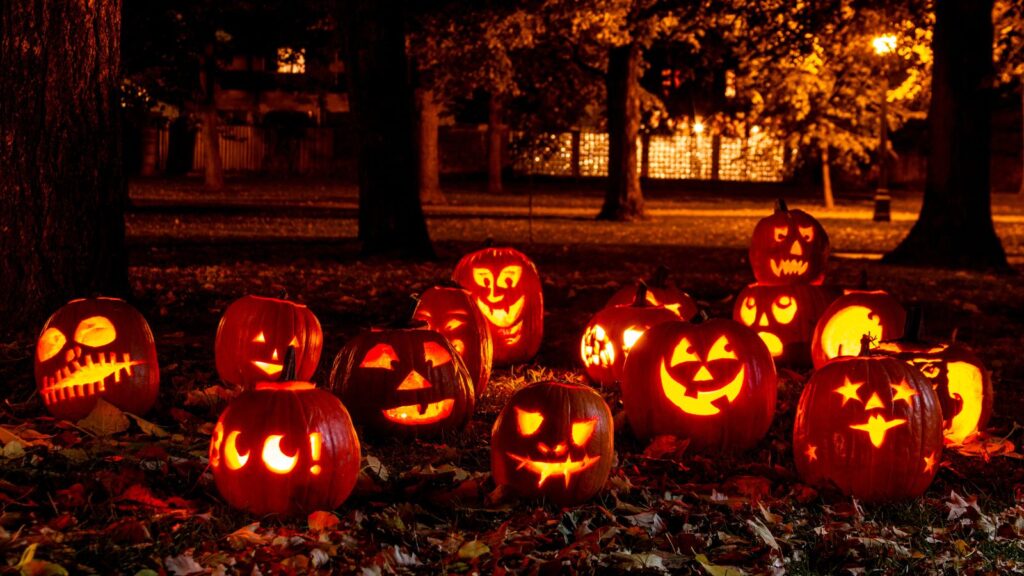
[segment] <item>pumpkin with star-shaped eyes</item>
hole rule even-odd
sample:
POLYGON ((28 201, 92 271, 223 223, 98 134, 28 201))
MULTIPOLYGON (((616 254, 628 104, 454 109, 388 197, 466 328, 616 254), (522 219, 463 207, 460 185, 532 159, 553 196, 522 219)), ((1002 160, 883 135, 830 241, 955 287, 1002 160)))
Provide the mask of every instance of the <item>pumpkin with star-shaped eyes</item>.
POLYGON ((660 306, 671 310, 684 320, 691 320, 698 314, 697 302, 686 292, 668 284, 668 268, 660 265, 653 277, 648 282, 636 281, 621 288, 611 297, 605 305, 606 308, 618 305, 629 305, 634 303, 635 295, 641 284, 646 286, 646 301, 653 306, 660 306))
POLYGON ((600 395, 589 387, 554 381, 531 384, 515 392, 499 415, 492 430, 491 449, 492 471, 496 484, 510 488, 514 493, 527 498, 544 498, 562 506, 574 505, 589 499, 602 490, 608 478, 614 460, 613 421, 610 409, 600 395))
POLYGON ((736 299, 733 311, 733 318, 756 331, 767 346, 778 366, 804 367, 811 364, 810 345, 818 319, 835 296, 832 290, 823 286, 793 284, 778 286, 753 283, 740 292, 736 299))
POLYGON ((651 327, 662 322, 678 320, 679 316, 673 311, 667 308, 648 304, 646 284, 640 283, 631 305, 619 305, 606 307, 593 316, 587 325, 581 340, 581 357, 588 375, 594 382, 606 386, 612 385, 621 380, 626 355, 642 334, 651 327))
POLYGON ((918 497, 925 492, 938 470, 943 450, 942 414, 938 399, 929 381, 916 369, 897 359, 868 353, 869 346, 865 340, 862 356, 845 356, 834 359, 815 372, 804 388, 797 408, 793 436, 794 458, 798 472, 803 482, 814 485, 834 485, 844 493, 865 501, 889 501, 918 497))
POLYGON ((452 286, 435 286, 425 291, 420 297, 413 315, 414 320, 424 321, 427 327, 444 335, 459 354, 472 376, 477 399, 483 396, 491 373, 493 354, 493 344, 488 323, 472 300, 471 294, 457 285, 452 286))
POLYGON ((829 239, 823 227, 814 217, 801 210, 789 210, 784 201, 780 199, 773 214, 759 221, 755 227, 749 251, 749 258, 757 283, 764 285, 801 284, 819 284, 823 283, 830 248, 829 239))
POLYGON ((543 337, 543 322, 544 310, 541 280, 534 264, 526 255, 512 248, 488 247, 466 255, 456 264, 452 278, 470 293, 476 305, 489 323, 494 347, 494 365, 502 365, 527 361, 537 354, 543 337))
POLYGON ((445 337, 420 322, 412 322, 408 326, 364 331, 348 342, 335 359, 330 379, 331 389, 351 411, 356 423, 361 425, 369 432, 384 435, 415 435, 426 436, 463 429, 474 409, 475 397, 472 379, 464 362, 445 337))
POLYGON ((777 391, 777 375, 770 351, 754 331, 733 320, 716 319, 697 324, 681 321, 664 322, 647 330, 635 344, 626 359, 622 384, 622 401, 630 425, 637 437, 646 438, 667 434, 690 439, 691 447, 705 452, 725 450, 738 451, 752 447, 766 434, 774 415, 777 391))
POLYGON ((296 351, 296 375, 301 380, 308 380, 316 369, 321 355, 323 336, 320 322, 308 307, 286 300, 248 295, 236 300, 226 309, 218 327, 215 343, 216 369, 222 381, 248 389, 259 382, 277 379, 281 374, 284 354, 290 345, 296 351))
POLYGON ((818 321, 811 340, 811 354, 815 368, 819 368, 832 359, 842 355, 856 355, 860 349, 862 336, 869 335, 874 347, 879 341, 896 339, 902 336, 906 319, 906 311, 898 300, 885 291, 848 290, 825 309, 818 321))
POLYGON ((138 415, 146 413, 157 400, 160 379, 154 338, 144 317, 133 307, 120 299, 102 297, 72 300, 53 314, 46 322, 38 339, 34 359, 34 372, 38 391, 46 407, 54 417, 77 421, 90 413, 100 397, 123 410, 138 415))

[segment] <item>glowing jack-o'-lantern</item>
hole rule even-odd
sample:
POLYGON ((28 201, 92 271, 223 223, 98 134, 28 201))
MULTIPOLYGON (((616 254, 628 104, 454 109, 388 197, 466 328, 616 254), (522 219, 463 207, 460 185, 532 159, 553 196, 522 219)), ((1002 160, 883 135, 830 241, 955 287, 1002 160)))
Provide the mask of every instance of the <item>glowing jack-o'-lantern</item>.
POLYGON ((628 305, 634 303, 635 295, 641 284, 646 286, 646 300, 650 305, 663 307, 675 312, 682 320, 690 320, 696 316, 698 312, 697 304, 691 296, 683 290, 668 285, 668 267, 660 266, 650 281, 646 282, 637 281, 623 287, 614 294, 605 305, 606 308, 619 305, 628 305))
POLYGON ((756 444, 768 430, 775 411, 777 387, 777 376, 770 352, 754 331, 734 321, 718 319, 696 324, 680 321, 665 322, 652 327, 641 336, 626 359, 622 384, 622 400, 631 428, 639 438, 667 434, 690 439, 693 447, 699 450, 743 450, 756 444))
POLYGON ((296 376, 301 380, 307 380, 313 375, 319 361, 323 342, 321 325, 311 310, 305 306, 286 300, 253 296, 245 296, 233 302, 226 310, 218 327, 215 343, 216 366, 220 378, 228 383, 247 388, 264 381, 278 379, 281 374, 284 355, 290 345, 296 351, 296 376))
POLYGON ((34 366, 37 389, 47 409, 57 418, 76 420, 86 416, 101 398, 125 411, 141 415, 148 411, 156 401, 159 389, 159 370, 154 339, 146 320, 134 307, 119 299, 102 297, 73 300, 58 310, 47 320, 37 341, 34 366))
POLYGON ((855 290, 847 292, 829 305, 818 320, 811 341, 811 354, 815 368, 819 368, 832 359, 842 355, 856 355, 860 349, 862 336, 869 335, 873 346, 883 340, 897 339, 902 336, 906 319, 906 313, 899 301, 885 291, 872 291, 855 290))
POLYGON ((515 392, 496 420, 492 431, 491 452, 492 471, 496 484, 508 487, 521 496, 532 498, 542 497, 560 505, 573 505, 591 498, 603 488, 608 478, 614 458, 612 414, 600 395, 588 387, 558 382, 538 382, 525 387, 515 392))
POLYGON ((477 399, 483 396, 491 373, 493 354, 493 344, 488 323, 474 303, 469 292, 457 286, 436 286, 425 291, 420 297, 412 318, 426 323, 427 327, 440 333, 447 338, 463 360, 473 379, 477 399))
POLYGON ((804 285, 767 286, 756 283, 748 286, 737 296, 733 311, 733 318, 756 331, 768 347, 777 365, 801 367, 811 365, 810 344, 818 319, 835 296, 831 290, 822 286, 804 285))
MULTIPOLYGON (((803 481, 813 485, 833 484, 845 493, 867 501, 889 501, 920 496, 928 487, 937 471, 943 447, 941 410, 938 399, 930 383, 919 371, 896 359, 882 356, 866 355, 841 357, 831 361, 814 373, 802 392, 795 419, 793 440, 795 464, 803 481)), ((864 352, 869 348, 865 340, 864 352)))
POLYGON ((353 338, 336 356, 330 379, 332 391, 350 408, 357 424, 361 424, 369 431, 384 434, 412 434, 424 436, 462 429, 468 421, 475 406, 475 394, 471 377, 462 359, 444 336, 419 323, 405 328, 394 328, 366 331, 353 338))
POLYGON ((535 266, 529 258, 515 249, 490 247, 466 255, 457 264, 453 273, 453 279, 471 293, 476 304, 490 325, 494 348, 494 363, 499 366, 529 360, 538 352, 543 336, 543 297, 541 281, 535 266))
POLYGON ((812 216, 801 210, 789 210, 784 201, 779 199, 774 214, 759 221, 755 227, 749 251, 749 259, 758 283, 764 285, 797 284, 821 284, 824 278, 830 247, 828 236, 821 224, 812 216))
POLYGON ((678 315, 672 310, 658 306, 653 306, 648 303, 646 286, 642 282, 636 291, 633 304, 624 306, 620 305, 607 307, 595 314, 586 327, 581 342, 581 357, 589 377, 595 382, 604 385, 611 385, 621 380, 625 358, 631 348, 644 332, 651 327, 662 322, 678 320, 678 315))

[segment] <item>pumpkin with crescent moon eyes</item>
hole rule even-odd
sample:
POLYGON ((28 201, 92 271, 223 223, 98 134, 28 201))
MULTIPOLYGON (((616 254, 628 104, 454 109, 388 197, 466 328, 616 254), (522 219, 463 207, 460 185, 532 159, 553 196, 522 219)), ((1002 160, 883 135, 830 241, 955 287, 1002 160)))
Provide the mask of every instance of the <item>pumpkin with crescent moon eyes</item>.
POLYGON ((818 220, 802 210, 789 210, 784 201, 780 199, 773 214, 759 221, 755 227, 749 251, 749 258, 757 283, 764 285, 800 284, 821 284, 824 279, 830 248, 828 235, 818 220))
POLYGON ((862 336, 869 335, 874 347, 883 340, 895 340, 902 336, 906 319, 906 311, 898 300, 885 291, 850 290, 829 305, 818 320, 811 341, 811 354, 815 368, 819 368, 832 359, 842 355, 851 356, 856 355, 860 349, 862 336))
POLYGON ((456 286, 435 286, 425 291, 420 297, 413 316, 414 320, 426 322, 427 327, 440 333, 446 337, 461 357, 472 376, 477 399, 483 396, 491 374, 493 355, 493 344, 488 323, 472 300, 471 296, 466 290, 456 286))

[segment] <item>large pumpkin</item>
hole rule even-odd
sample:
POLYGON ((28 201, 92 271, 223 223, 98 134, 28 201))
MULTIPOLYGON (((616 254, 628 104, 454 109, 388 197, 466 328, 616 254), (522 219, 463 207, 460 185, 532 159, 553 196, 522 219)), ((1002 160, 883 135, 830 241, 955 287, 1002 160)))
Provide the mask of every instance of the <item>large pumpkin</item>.
POLYGON ((72 300, 53 314, 44 325, 37 342, 34 360, 34 370, 37 389, 46 407, 55 417, 70 420, 78 420, 90 413, 100 397, 124 411, 140 415, 146 413, 154 404, 158 396, 160 377, 154 338, 144 317, 133 307, 120 299, 101 297, 72 300))
POLYGON ((584 331, 581 341, 581 357, 588 376, 595 382, 602 385, 613 385, 621 380, 626 355, 642 334, 651 327, 662 322, 678 320, 679 316, 674 311, 664 307, 649 304, 646 287, 642 282, 636 291, 633 303, 629 305, 616 305, 606 307, 593 316, 584 331))
POLYGON ((801 210, 789 210, 784 202, 780 199, 773 214, 759 221, 755 227, 749 251, 749 258, 757 283, 764 285, 797 284, 821 284, 824 279, 830 248, 828 236, 821 224, 812 216, 801 210))
POLYGON ((819 368, 832 359, 842 355, 852 356, 857 354, 860 349, 862 336, 870 335, 873 347, 883 340, 898 339, 903 333, 907 313, 899 301, 885 291, 852 290, 847 292, 829 305, 818 320, 811 342, 811 353, 814 366, 819 368))
POLYGON ((681 319, 690 320, 698 314, 698 307, 696 301, 686 292, 669 284, 668 279, 668 267, 660 266, 651 279, 647 282, 637 281, 622 287, 609 299, 605 306, 606 308, 618 305, 628 305, 634 302, 636 292, 642 284, 646 286, 646 299, 649 304, 666 308, 676 313, 681 319))
POLYGON ((286 300, 248 295, 236 300, 226 310, 218 327, 215 343, 216 370, 223 381, 246 388, 267 380, 277 380, 281 374, 284 354, 290 345, 296 350, 296 375, 299 380, 308 380, 315 371, 322 351, 323 337, 320 323, 311 310, 305 306, 286 300))
POLYGON ((802 367, 811 365, 810 345, 818 319, 835 297, 831 290, 822 286, 796 284, 777 286, 754 283, 740 292, 736 299, 733 312, 733 318, 756 331, 768 347, 777 365, 802 367))
POLYGON ((497 418, 492 431, 491 448, 492 471, 496 484, 509 487, 513 492, 528 498, 544 498, 563 506, 573 505, 590 499, 605 486, 614 460, 613 421, 610 409, 600 395, 588 387, 559 382, 538 382, 516 391, 497 418))
POLYGON ((427 327, 444 335, 462 358, 473 379, 477 399, 483 396, 491 374, 493 355, 493 345, 489 325, 467 291, 457 286, 436 286, 425 291, 420 297, 412 318, 425 322, 427 327))
POLYGON ((488 247, 466 255, 456 264, 452 278, 471 293, 475 303, 490 325, 494 346, 494 364, 501 365, 527 361, 537 354, 543 337, 543 322, 544 310, 541 280, 533 262, 521 252, 511 248, 488 247))
POLYGON ((647 330, 636 343, 626 359, 622 384, 622 400, 631 428, 639 438, 668 434, 690 439, 692 447, 702 451, 743 450, 755 445, 766 433, 774 415, 777 391, 777 375, 771 355, 767 347, 754 331, 732 320, 717 319, 698 324, 681 321, 664 322, 647 330))
POLYGON ((924 493, 937 472, 943 448, 941 408, 931 384, 919 371, 896 359, 883 356, 868 355, 839 357, 816 371, 804 388, 796 413, 793 436, 794 456, 798 473, 804 482, 815 485, 833 484, 845 493, 866 501, 888 501, 917 497, 924 493))
POLYGON ((331 389, 351 410, 356 422, 372 433, 428 436, 463 428, 473 413, 475 396, 471 377, 462 359, 444 336, 420 323, 406 328, 377 329, 363 332, 346 344, 336 357, 330 378, 331 389))

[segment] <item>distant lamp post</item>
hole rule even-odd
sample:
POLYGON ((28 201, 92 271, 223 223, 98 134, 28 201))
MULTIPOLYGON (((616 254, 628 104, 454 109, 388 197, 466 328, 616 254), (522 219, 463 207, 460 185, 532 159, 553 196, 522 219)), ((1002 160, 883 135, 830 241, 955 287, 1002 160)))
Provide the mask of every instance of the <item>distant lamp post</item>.
POLYGON ((891 218, 891 199, 888 187, 888 175, 887 162, 888 158, 887 145, 888 138, 887 131, 887 93, 889 89, 887 58, 896 51, 896 37, 892 35, 883 35, 873 38, 872 43, 875 53, 882 58, 882 87, 880 100, 879 142, 877 151, 878 173, 878 179, 874 199, 874 209, 873 220, 877 222, 889 222, 891 218))

